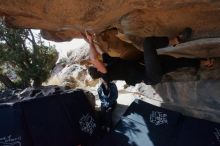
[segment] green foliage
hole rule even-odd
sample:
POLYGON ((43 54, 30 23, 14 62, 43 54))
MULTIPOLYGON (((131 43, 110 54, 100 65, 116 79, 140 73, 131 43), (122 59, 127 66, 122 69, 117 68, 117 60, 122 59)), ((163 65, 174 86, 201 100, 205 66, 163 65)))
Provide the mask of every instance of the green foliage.
POLYGON ((33 32, 29 29, 17 29, 7 28, 1 20, 0 29, 0 74, 4 74, 3 66, 11 66, 16 74, 20 79, 20 81, 17 81, 16 85, 20 85, 24 87, 30 86, 32 81, 34 86, 41 86, 42 82, 48 79, 51 70, 54 66, 58 57, 58 54, 54 46, 45 46, 43 41, 41 39, 40 35, 34 36, 33 32))

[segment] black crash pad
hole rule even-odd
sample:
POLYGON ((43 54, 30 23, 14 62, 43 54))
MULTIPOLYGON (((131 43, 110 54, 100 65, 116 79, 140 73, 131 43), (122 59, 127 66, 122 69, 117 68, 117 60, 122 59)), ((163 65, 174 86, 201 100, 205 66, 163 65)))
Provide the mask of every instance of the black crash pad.
POLYGON ((0 104, 0 115, 1 119, 0 126, 0 146, 64 146, 79 146, 77 145, 86 146, 93 146, 97 141, 99 137, 99 130, 98 123, 95 117, 94 112, 83 90, 75 90, 65 94, 65 92, 48 96, 44 96, 35 98, 25 98, 22 100, 14 103, 6 104, 8 103, 0 104))
POLYGON ((193 146, 220 146, 220 124, 204 120, 183 116, 182 114, 151 105, 147 103, 140 100, 135 100, 127 110, 119 122, 111 133, 105 136, 103 140, 100 142, 99 146, 146 146, 193 146))
POLYGON ((177 138, 177 146, 220 146, 220 124, 212 122, 207 121, 205 120, 201 120, 189 117, 186 117, 181 128, 177 138))
POLYGON ((12 104, 5 104, 0 106, 0 146, 32 146, 30 139, 31 139, 29 134, 28 134, 23 115, 20 105, 18 104, 10 105, 12 104))

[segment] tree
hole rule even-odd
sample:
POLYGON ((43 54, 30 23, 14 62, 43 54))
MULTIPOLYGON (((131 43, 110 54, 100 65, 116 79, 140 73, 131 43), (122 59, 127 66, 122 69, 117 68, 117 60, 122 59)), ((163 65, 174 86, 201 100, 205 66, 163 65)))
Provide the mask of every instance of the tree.
POLYGON ((41 86, 42 82, 49 78, 50 72, 56 63, 58 56, 58 54, 54 46, 45 46, 42 40, 40 35, 34 36, 32 30, 28 29, 15 29, 6 27, 3 21, 1 21, 0 28, 0 80, 5 86, 10 88, 23 87, 27 87, 32 85, 36 87, 37 86, 41 86), (9 77, 7 76, 6 71, 8 72, 9 70, 17 75, 18 79, 17 82, 11 81, 9 77))

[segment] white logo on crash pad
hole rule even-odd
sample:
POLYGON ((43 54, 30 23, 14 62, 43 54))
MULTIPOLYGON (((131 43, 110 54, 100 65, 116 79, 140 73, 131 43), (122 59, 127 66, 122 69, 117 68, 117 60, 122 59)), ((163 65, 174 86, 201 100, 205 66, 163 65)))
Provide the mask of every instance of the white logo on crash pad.
POLYGON ((83 115, 81 119, 79 121, 80 126, 81 130, 82 131, 87 133, 91 135, 92 135, 96 126, 95 119, 94 121, 93 117, 88 114, 87 115, 83 115))
POLYGON ((15 137, 13 138, 10 134, 9 136, 1 137, 0 138, 0 146, 21 146, 21 136, 17 137, 15 137))
POLYGON ((156 111, 152 111, 152 113, 150 115, 150 122, 155 124, 156 126, 164 124, 168 124, 167 115, 167 114, 160 112, 156 111))
POLYGON ((218 142, 220 143, 220 129, 215 128, 215 130, 214 134, 218 142))

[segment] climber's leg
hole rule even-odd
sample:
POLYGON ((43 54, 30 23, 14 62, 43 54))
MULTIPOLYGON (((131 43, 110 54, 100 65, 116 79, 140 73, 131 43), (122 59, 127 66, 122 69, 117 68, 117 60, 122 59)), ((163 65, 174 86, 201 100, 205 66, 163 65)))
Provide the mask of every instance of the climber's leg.
POLYGON ((160 61, 163 72, 163 74, 174 71, 177 69, 185 67, 192 67, 196 69, 198 69, 200 66, 201 59, 197 58, 186 58, 182 57, 180 58, 176 58, 171 56, 165 55, 160 55, 158 56, 160 61))
POLYGON ((146 75, 145 82, 147 84, 155 84, 160 82, 163 74, 162 73, 161 65, 157 54, 156 49, 168 46, 169 45, 169 41, 168 37, 148 37, 144 39, 143 48, 144 46, 144 54, 145 72, 145 77, 146 75))

